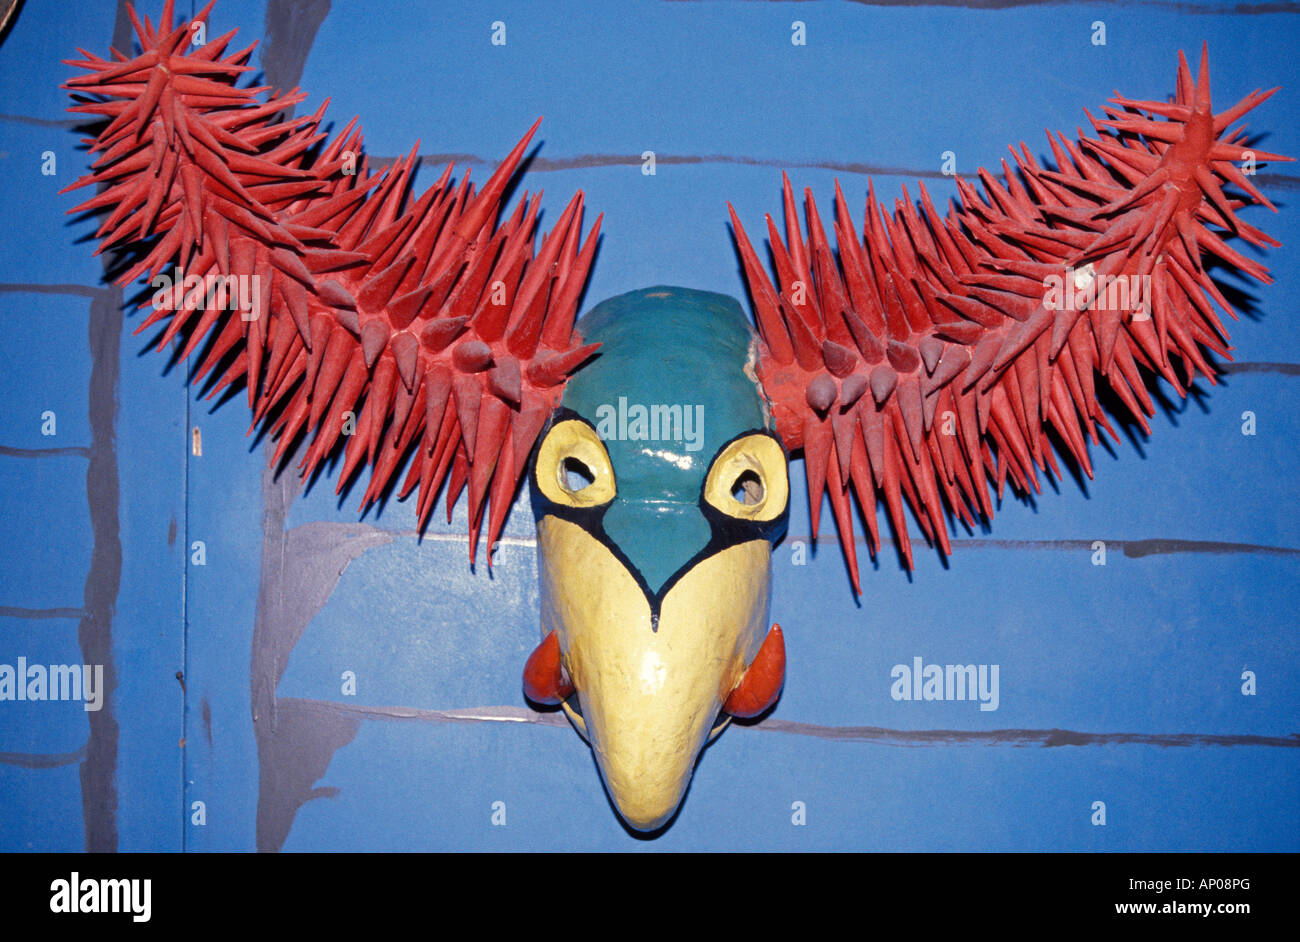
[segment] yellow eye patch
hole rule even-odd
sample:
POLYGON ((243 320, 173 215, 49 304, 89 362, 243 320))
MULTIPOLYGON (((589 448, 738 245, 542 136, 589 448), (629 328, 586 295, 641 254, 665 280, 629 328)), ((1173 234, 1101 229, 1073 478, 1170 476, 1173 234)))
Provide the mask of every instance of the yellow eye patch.
POLYGON ((751 434, 733 441, 719 454, 709 471, 704 488, 705 501, 716 509, 731 517, 758 522, 774 521, 785 509, 788 498, 787 462, 779 444, 768 434, 751 434))
POLYGON ((606 448, 591 426, 581 421, 570 419, 558 423, 550 429, 540 447, 536 463, 536 478, 539 488, 547 499, 558 505, 579 508, 595 507, 609 502, 617 494, 613 471, 606 448))

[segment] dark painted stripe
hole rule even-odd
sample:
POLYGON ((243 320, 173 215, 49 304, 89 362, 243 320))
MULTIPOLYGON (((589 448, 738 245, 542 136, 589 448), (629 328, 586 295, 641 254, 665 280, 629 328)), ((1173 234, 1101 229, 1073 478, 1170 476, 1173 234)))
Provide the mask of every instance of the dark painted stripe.
POLYGON ((1003 540, 981 538, 954 540, 953 545, 965 548, 1076 550, 1090 551, 1093 543, 1099 540, 1105 543, 1108 549, 1118 547, 1127 558, 1140 558, 1148 556, 1179 554, 1251 554, 1285 556, 1300 556, 1300 549, 1245 543, 1159 538, 1132 540, 1108 540, 1100 537, 1093 540, 1003 540))
MULTIPOLYGON (((655 164, 664 166, 725 164, 783 169, 806 169, 827 170, 839 173, 942 180, 956 178, 933 168, 920 169, 865 162, 824 159, 818 160, 792 160, 732 154, 678 155, 656 153, 655 164)), ((531 173, 617 166, 639 166, 642 162, 640 155, 621 153, 590 153, 568 157, 548 158, 535 155, 525 161, 527 172, 531 173)), ((440 169, 450 163, 495 166, 501 159, 463 152, 439 152, 419 155, 419 163, 440 169)), ((1264 189, 1300 190, 1300 177, 1289 173, 1256 173, 1257 183, 1264 189)), ((377 168, 392 165, 398 157, 370 155, 370 163, 377 168)), ((959 174, 964 179, 973 179, 975 174, 959 174)))
MULTIPOLYGON (((921 170, 861 162, 825 160, 809 161, 722 154, 702 155, 655 154, 655 166, 726 164, 787 169, 801 168, 822 169, 852 174, 916 177, 931 179, 944 179, 949 177, 936 169, 921 170)), ((643 159, 636 154, 600 153, 557 158, 534 156, 526 161, 526 172, 546 172, 615 166, 639 166, 643 159)), ((420 154, 419 163, 440 168, 450 163, 495 166, 501 158, 487 158, 473 153, 448 153, 420 154)), ((379 167, 391 165, 398 158, 389 156, 371 156, 371 163, 379 167)))
POLYGON ((44 769, 70 765, 83 760, 87 754, 87 747, 83 747, 73 752, 52 754, 26 753, 0 753, 0 765, 10 765, 30 769, 44 769))
POLYGON ((54 619, 80 619, 86 616, 86 609, 69 607, 31 608, 8 606, 0 606, 0 617, 7 617, 37 620, 54 619))
POLYGON ((83 124, 91 123, 95 116, 89 115, 80 118, 62 119, 49 119, 26 115, 0 113, 0 121, 5 121, 43 127, 58 127, 71 129, 83 124))
POLYGON ((92 449, 82 446, 76 446, 41 448, 22 448, 0 445, 0 456, 24 458, 35 458, 69 456, 89 457, 92 449))
MULTIPOLYGON (((1252 554, 1290 557, 1300 555, 1300 549, 1247 543, 1159 538, 1132 540, 1115 540, 1097 537, 1089 539, 1023 540, 1004 540, 985 538, 952 539, 952 546, 956 549, 1091 551, 1093 543, 1099 541, 1105 543, 1108 550, 1119 548, 1125 557, 1134 558, 1159 555, 1184 554, 1252 554)), ((787 538, 789 542, 824 544, 838 543, 838 536, 820 536, 815 540, 807 535, 792 535, 787 538)), ((896 542, 891 538, 881 537, 881 546, 893 546, 896 542)), ((866 545, 867 541, 864 534, 856 542, 866 545)))
MULTIPOLYGON (((116 447, 116 427, 124 298, 121 287, 108 286, 94 290, 89 312, 88 341, 92 364, 88 392, 88 414, 91 438, 86 487, 92 536, 91 560, 84 587, 84 614, 79 624, 78 637, 84 663, 104 665, 104 708, 87 714, 90 730, 80 771, 85 842, 87 852, 117 852, 118 846, 117 812, 118 808, 117 774, 119 730, 115 709, 116 675, 112 638, 113 616, 120 587, 122 564, 119 510, 120 489, 116 447)), ((131 49, 131 27, 124 0, 118 0, 112 40, 113 48, 131 49)), ((100 257, 105 273, 121 261, 117 251, 107 251, 100 257)), ((79 286, 56 286, 79 294, 79 286)))
POLYGON ((117 773, 119 731, 114 702, 117 685, 112 638, 113 617, 120 586, 122 563, 119 510, 120 489, 116 447, 116 425, 120 371, 119 351, 123 324, 123 296, 120 288, 97 296, 90 305, 88 332, 92 364, 88 393, 89 423, 92 435, 86 479, 86 490, 93 543, 84 590, 84 612, 77 632, 84 663, 104 665, 104 708, 87 714, 91 730, 80 772, 86 847, 88 852, 115 852, 118 848, 117 812, 118 808, 117 773))
POLYGON ((1224 363, 1219 365, 1220 372, 1227 374, 1251 374, 1274 373, 1287 376, 1300 376, 1300 364, 1281 362, 1240 362, 1238 363, 1224 363))
POLYGON ((95 298, 113 290, 108 287, 99 287, 68 283, 56 284, 22 283, 0 283, 0 293, 67 294, 95 298))
POLYGON ((1164 747, 1251 746, 1255 747, 1300 748, 1300 733, 1283 736, 1266 736, 1250 734, 1159 733, 1130 733, 1126 732, 1092 733, 1058 729, 1006 729, 981 731, 941 729, 927 730, 900 730, 869 726, 832 726, 768 718, 753 729, 841 741, 903 746, 1037 746, 1046 747, 1069 746, 1146 745, 1164 747))

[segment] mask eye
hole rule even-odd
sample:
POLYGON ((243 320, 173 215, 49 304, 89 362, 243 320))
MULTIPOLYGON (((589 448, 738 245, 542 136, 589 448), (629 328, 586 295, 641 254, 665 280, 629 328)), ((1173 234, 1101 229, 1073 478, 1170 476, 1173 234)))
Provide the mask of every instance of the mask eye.
POLYGON ((569 419, 553 425, 540 446, 535 467, 537 484, 546 498, 558 505, 580 508, 600 506, 612 500, 616 493, 613 471, 605 446, 591 426, 579 420, 569 419))
POLYGON ((595 483, 595 474, 586 464, 577 458, 571 456, 564 459, 562 463, 562 470, 563 480, 561 486, 575 494, 579 493, 588 487, 595 483))
POLYGON ((781 447, 771 435, 756 433, 739 438, 727 445, 714 461, 705 482, 704 495, 706 502, 726 515, 740 519, 762 522, 774 520, 784 512, 788 498, 787 462, 781 447))

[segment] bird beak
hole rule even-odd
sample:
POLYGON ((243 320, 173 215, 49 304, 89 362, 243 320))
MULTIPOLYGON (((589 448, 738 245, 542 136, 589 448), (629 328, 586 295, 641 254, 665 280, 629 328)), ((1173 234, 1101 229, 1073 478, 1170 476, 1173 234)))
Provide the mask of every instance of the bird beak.
POLYGON ((543 643, 530 660, 525 685, 534 694, 564 700, 566 710, 590 743, 612 803, 629 826, 641 832, 657 831, 671 819, 682 799, 701 750, 725 722, 724 707, 730 700, 739 715, 755 715, 775 701, 784 672, 784 648, 777 628, 772 642, 767 631, 771 545, 765 538, 739 543, 703 558, 679 576, 661 600, 656 620, 649 599, 624 565, 606 546, 575 524, 551 515, 538 521, 543 643))

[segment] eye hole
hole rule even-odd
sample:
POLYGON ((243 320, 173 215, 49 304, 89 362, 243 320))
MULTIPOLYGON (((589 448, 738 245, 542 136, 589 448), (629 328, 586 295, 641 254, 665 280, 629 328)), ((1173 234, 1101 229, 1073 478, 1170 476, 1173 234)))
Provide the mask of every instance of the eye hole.
POLYGON ((720 452, 709 471, 705 482, 704 495, 706 502, 728 516, 759 522, 773 521, 785 511, 788 498, 788 479, 786 458, 779 443, 771 434, 755 433, 734 440, 720 452))
POLYGON ((738 476, 733 484, 731 491, 732 498, 738 503, 751 506, 761 503, 764 497, 764 489, 762 481, 758 474, 752 469, 747 469, 738 476))
POLYGON ((538 488, 552 503, 572 507, 595 507, 611 501, 616 493, 613 471, 605 446, 591 426, 581 420, 569 419, 558 423, 549 430, 538 450, 535 471, 538 488))
POLYGON ((561 465, 562 483, 567 489, 575 494, 595 483, 596 477, 590 468, 578 458, 570 456, 563 459, 561 465))

